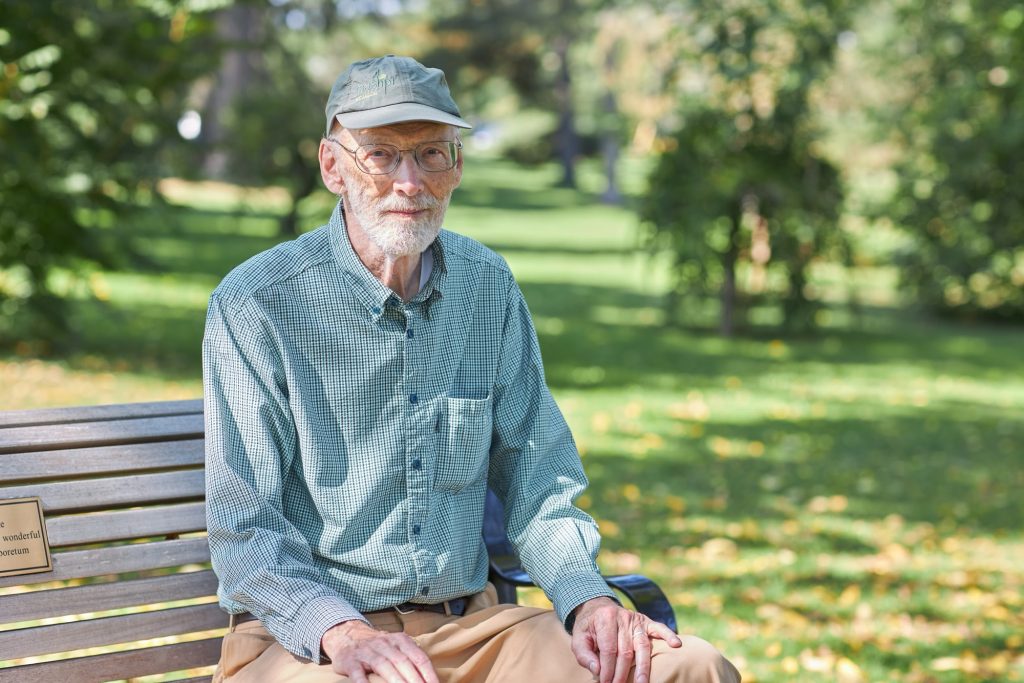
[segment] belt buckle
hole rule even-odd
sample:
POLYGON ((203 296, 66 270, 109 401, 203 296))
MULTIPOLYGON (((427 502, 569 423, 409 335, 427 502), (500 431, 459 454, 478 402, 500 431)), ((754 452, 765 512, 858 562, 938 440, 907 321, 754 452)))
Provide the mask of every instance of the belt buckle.
MULTIPOLYGON (((400 605, 396 605, 393 607, 399 614, 406 615, 411 614, 417 611, 414 607, 407 610, 403 610, 400 605)), ((407 604, 406 602, 401 604, 407 604)), ((407 603, 410 604, 412 603, 407 603)))

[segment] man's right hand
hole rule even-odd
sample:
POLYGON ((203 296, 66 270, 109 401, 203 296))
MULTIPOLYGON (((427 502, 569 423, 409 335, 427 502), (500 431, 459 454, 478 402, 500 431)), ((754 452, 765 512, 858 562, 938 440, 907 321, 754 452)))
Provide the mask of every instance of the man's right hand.
POLYGON ((333 671, 346 676, 354 683, 368 683, 368 674, 375 673, 389 683, 439 683, 436 673, 428 657, 412 638, 404 633, 392 633, 377 630, 358 619, 335 625, 324 634, 321 641, 322 650, 331 661, 333 671))

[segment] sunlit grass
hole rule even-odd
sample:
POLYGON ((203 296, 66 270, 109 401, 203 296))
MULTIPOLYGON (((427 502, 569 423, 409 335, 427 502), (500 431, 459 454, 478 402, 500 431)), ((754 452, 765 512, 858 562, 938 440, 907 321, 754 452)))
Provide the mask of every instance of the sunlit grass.
MULTIPOLYGON (((592 486, 579 503, 599 519, 605 538, 601 564, 609 572, 643 572, 655 578, 673 600, 681 628, 713 640, 741 666, 746 682, 841 681, 971 682, 1024 680, 1024 530, 1024 454, 1024 359, 1021 329, 930 322, 899 308, 893 271, 870 261, 854 271, 823 263, 814 273, 826 307, 821 332, 785 339, 762 327, 731 341, 693 327, 665 328, 660 295, 669 282, 664 258, 650 259, 643 250, 635 215, 628 208, 600 206, 594 198, 603 188, 595 167, 581 169, 584 194, 552 187, 558 171, 549 166, 530 173, 505 162, 471 160, 446 224, 499 249, 516 273, 536 320, 549 382, 576 436, 592 486), (851 296, 864 306, 858 314, 843 307, 851 296)), ((44 361, 26 346, 0 359, 0 409, 200 396, 199 348, 207 294, 232 265, 276 242, 273 194, 254 207, 227 187, 177 185, 175 198, 192 206, 169 223, 163 218, 124 228, 124 235, 159 265, 157 272, 97 272, 83 284, 101 301, 76 298, 73 318, 80 332, 78 352, 44 361)), ((330 208, 331 197, 319 194, 304 205, 304 227, 318 226, 330 208)), ((634 191, 643 186, 636 168, 623 179, 634 191)))

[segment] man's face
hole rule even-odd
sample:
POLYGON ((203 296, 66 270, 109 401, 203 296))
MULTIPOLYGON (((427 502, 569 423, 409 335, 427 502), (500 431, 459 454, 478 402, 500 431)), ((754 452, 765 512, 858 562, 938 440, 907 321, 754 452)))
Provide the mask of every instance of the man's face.
POLYGON ((400 165, 389 174, 371 175, 360 170, 352 156, 343 150, 337 149, 347 219, 355 229, 360 229, 385 254, 392 258, 420 254, 437 237, 452 193, 461 180, 462 161, 449 171, 427 172, 418 167, 411 149, 422 142, 456 140, 454 128, 448 125, 424 122, 412 122, 391 126, 359 130, 336 129, 333 137, 351 151, 364 144, 388 143, 403 150, 400 165))

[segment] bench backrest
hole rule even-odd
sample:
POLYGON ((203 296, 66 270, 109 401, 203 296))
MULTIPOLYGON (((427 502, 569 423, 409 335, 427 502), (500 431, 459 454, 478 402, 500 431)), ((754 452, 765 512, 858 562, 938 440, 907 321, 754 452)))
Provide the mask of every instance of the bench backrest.
POLYGON ((195 400, 156 403, 0 413, 0 499, 39 496, 42 502, 53 560, 53 572, 0 578, 0 667, 17 662, 16 668, 0 668, 0 680, 89 683, 181 671, 178 680, 198 681, 196 668, 215 665, 226 620, 215 599, 216 579, 209 567, 204 510, 203 402, 195 400), (96 647, 114 651, 95 655, 96 647))

